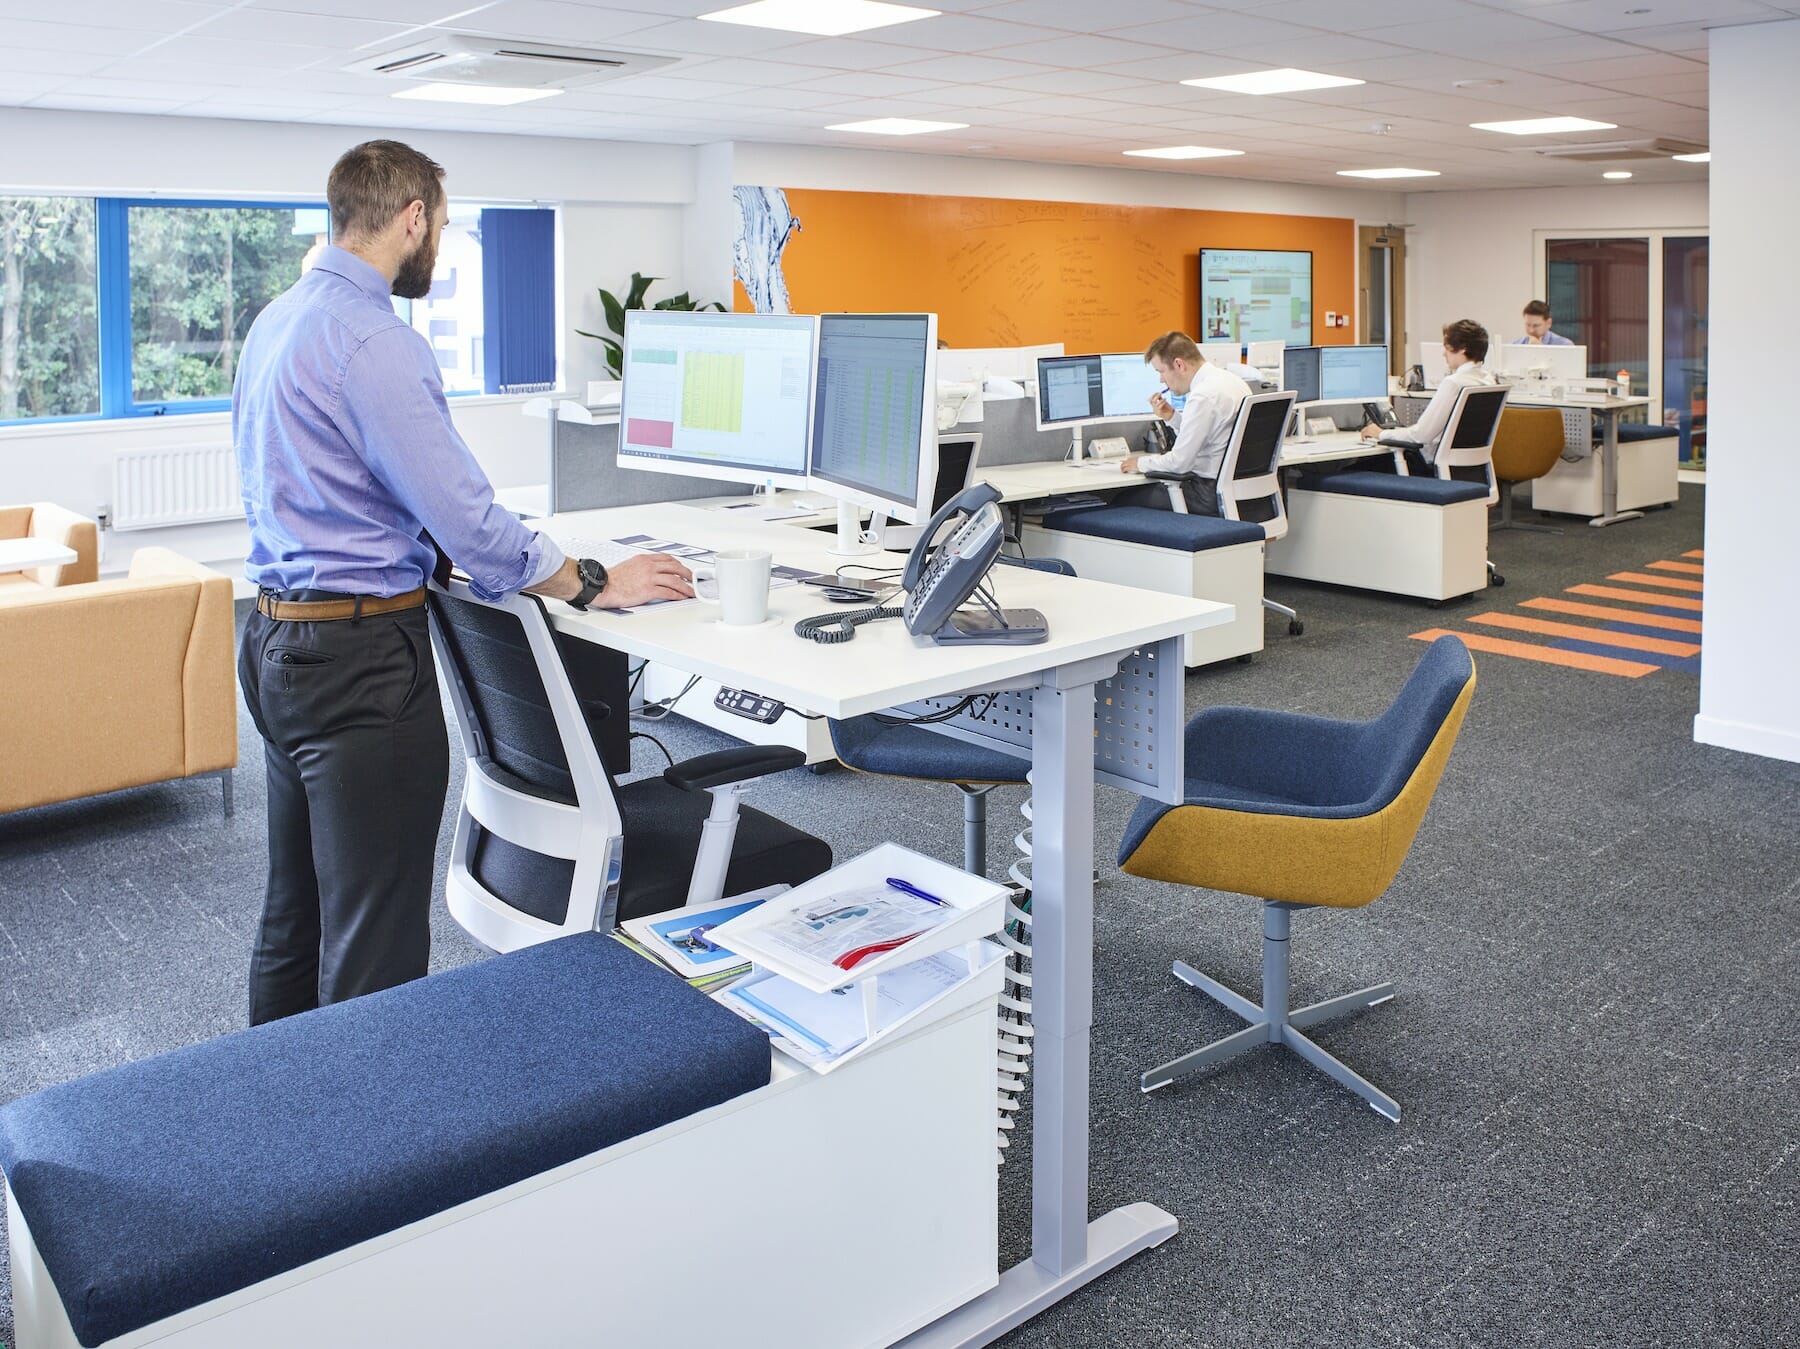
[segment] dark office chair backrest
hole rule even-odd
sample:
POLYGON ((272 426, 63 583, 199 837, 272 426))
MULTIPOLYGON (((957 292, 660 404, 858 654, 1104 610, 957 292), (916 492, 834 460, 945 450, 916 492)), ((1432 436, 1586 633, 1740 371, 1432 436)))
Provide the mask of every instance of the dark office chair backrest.
POLYGON ((1262 525, 1267 538, 1284 537, 1287 526, 1284 502, 1279 489, 1278 458, 1297 393, 1291 390, 1252 395, 1240 405, 1223 462, 1218 487, 1221 510, 1225 517, 1262 525))
POLYGON ((1500 417, 1509 391, 1503 386, 1490 387, 1476 387, 1465 390, 1461 397, 1461 410, 1448 440, 1447 448, 1454 450, 1474 450, 1490 448, 1497 432, 1500 417))
POLYGON ((1260 478, 1272 472, 1285 435, 1285 430, 1297 394, 1292 391, 1279 391, 1246 399, 1239 411, 1240 427, 1233 431, 1238 443, 1238 452, 1232 476, 1236 480, 1260 478))
POLYGON ((981 444, 981 435, 941 435, 937 441, 938 469, 934 487, 932 509, 934 513, 967 488, 971 483, 974 464, 981 444))

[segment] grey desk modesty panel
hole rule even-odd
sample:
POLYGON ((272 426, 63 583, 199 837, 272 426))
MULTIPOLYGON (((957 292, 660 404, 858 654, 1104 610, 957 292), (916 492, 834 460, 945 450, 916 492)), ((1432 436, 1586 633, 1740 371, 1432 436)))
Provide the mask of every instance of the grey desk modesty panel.
MULTIPOLYGON (((1067 456, 1070 444, 1070 427, 1060 427, 1039 431, 1034 398, 984 401, 982 422, 961 424, 939 435, 943 438, 976 433, 982 436, 979 465, 995 466, 1060 460, 1067 456)), ((1109 423, 1084 428, 1084 440, 1119 436, 1129 440, 1132 454, 1145 452, 1142 440, 1152 421, 1148 415, 1140 421, 1109 423)))
POLYGON ((549 480, 549 514, 751 492, 751 488, 697 477, 622 468, 616 462, 619 428, 617 420, 591 425, 554 419, 549 480))

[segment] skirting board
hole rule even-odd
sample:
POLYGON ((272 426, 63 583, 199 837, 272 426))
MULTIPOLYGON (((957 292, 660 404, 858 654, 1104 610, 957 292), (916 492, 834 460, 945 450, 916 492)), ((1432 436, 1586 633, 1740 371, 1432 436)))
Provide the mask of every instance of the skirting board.
POLYGON ((1694 721, 1694 741, 1698 743, 1800 764, 1800 733, 1696 714, 1694 721))

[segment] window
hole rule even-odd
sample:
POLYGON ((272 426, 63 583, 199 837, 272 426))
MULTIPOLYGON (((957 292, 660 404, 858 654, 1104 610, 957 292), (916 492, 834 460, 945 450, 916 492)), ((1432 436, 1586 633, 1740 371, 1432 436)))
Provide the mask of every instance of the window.
POLYGON ((0 196, 0 422, 98 416, 100 410, 100 370, 95 203, 92 199, 0 196))
POLYGON ((324 209, 191 203, 107 202, 104 209, 123 213, 128 266, 130 354, 129 385, 120 391, 132 412, 161 412, 172 404, 229 406, 238 350, 258 313, 299 278, 310 253, 326 243, 327 221, 324 209))
MULTIPOLYGON (((113 418, 228 409, 242 345, 261 310, 298 280, 329 241, 329 216, 323 204, 0 196, 0 425, 57 419, 113 418)), ((430 294, 416 303, 395 299, 395 308, 430 344, 448 394, 515 393, 552 389, 555 381, 555 213, 549 209, 517 209, 451 202, 430 294)))

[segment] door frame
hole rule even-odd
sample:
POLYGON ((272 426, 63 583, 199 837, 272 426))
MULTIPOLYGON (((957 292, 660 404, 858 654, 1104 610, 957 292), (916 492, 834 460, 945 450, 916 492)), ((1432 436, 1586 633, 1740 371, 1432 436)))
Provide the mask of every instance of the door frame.
POLYGON ((1406 357, 1407 341, 1405 297, 1406 287, 1406 227, 1397 225, 1373 225, 1359 224, 1357 228, 1357 312, 1353 323, 1358 344, 1369 344, 1371 278, 1369 274, 1369 253, 1373 247, 1386 247, 1390 253, 1392 288, 1389 311, 1389 375, 1404 375, 1407 367, 1406 357))
POLYGON ((1537 297, 1542 298, 1547 294, 1547 246, 1550 241, 1594 239, 1646 239, 1649 245, 1648 270, 1648 351, 1650 408, 1646 412, 1647 421, 1658 425, 1662 424, 1664 407, 1663 374, 1664 346, 1662 317, 1664 310, 1664 241, 1668 238, 1710 237, 1710 227, 1703 225, 1692 227, 1578 229, 1572 228, 1542 229, 1533 231, 1534 271, 1537 297))

